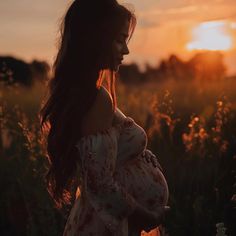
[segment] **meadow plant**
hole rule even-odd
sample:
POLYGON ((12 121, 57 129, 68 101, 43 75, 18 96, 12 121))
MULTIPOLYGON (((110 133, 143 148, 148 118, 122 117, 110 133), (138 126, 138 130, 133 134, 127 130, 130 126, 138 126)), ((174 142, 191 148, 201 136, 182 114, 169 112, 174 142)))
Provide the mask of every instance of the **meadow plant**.
MULTIPOLYGON (((17 104, 17 99, 12 107, 7 98, 2 96, 0 102, 0 184, 2 192, 0 198, 0 235, 58 235, 62 229, 64 222, 64 214, 56 211, 47 191, 44 182, 44 176, 47 170, 46 147, 44 138, 41 133, 38 118, 36 114, 32 117, 28 117, 17 104)), ((17 94, 16 86, 6 88, 13 94, 17 94)), ((1 85, 1 91, 4 89, 6 85, 1 85)))
POLYGON ((205 123, 203 118, 199 118, 198 116, 192 116, 190 123, 188 124, 189 130, 189 132, 187 133, 183 133, 182 137, 184 145, 185 145, 187 153, 192 151, 194 153, 198 152, 199 153, 199 157, 202 157, 205 150, 205 143, 207 138, 209 138, 209 136, 205 128, 205 123))
MULTIPOLYGON (((231 80, 226 80, 220 84, 209 84, 205 83, 203 88, 200 83, 192 82, 187 83, 167 82, 162 84, 154 83, 148 83, 137 86, 125 86, 118 83, 118 106, 126 115, 130 116, 145 129, 149 137, 148 147, 156 154, 163 168, 170 190, 169 203, 171 210, 163 227, 167 235, 217 235, 216 222, 223 222, 228 234, 235 235, 235 222, 233 216, 235 207, 236 185, 235 181, 236 141, 236 97, 233 91, 236 84, 231 80), (217 95, 222 93, 222 87, 227 91, 227 97, 217 95)), ((45 85, 35 83, 31 89, 26 89, 16 84, 10 86, 4 83, 0 85, 0 184, 2 192, 0 196, 0 235, 61 235, 64 226, 68 211, 57 211, 45 187, 44 176, 48 167, 45 137, 40 133, 38 113, 45 89, 45 85)))
POLYGON ((211 118, 210 122, 207 122, 203 116, 199 116, 193 115, 188 126, 189 129, 188 132, 184 132, 182 136, 183 142, 186 148, 186 151, 193 154, 197 154, 199 158, 208 157, 212 157, 214 154, 214 157, 223 155, 227 151, 229 144, 226 137, 224 133, 230 118, 232 110, 231 109, 231 104, 227 100, 224 95, 223 99, 216 102, 216 109, 211 118))
MULTIPOLYGON (((235 137, 232 128, 235 121, 235 112, 225 96, 221 97, 215 104, 214 110, 210 109, 210 112, 206 113, 192 114, 189 122, 189 117, 187 112, 178 113, 174 108, 173 95, 167 90, 163 93, 150 93, 152 100, 146 119, 145 128, 149 137, 149 146, 157 155, 165 173, 170 190, 170 205, 172 210, 165 226, 170 235, 214 235, 216 222, 225 221, 227 225, 231 224, 230 229, 233 233, 233 225, 226 219, 230 213, 229 202, 232 196, 233 186, 235 180, 232 174, 234 166, 232 152, 235 156, 235 147, 234 149, 235 137)), ((139 97, 140 100, 145 100, 145 92, 141 91, 139 97)), ((126 105, 131 107, 133 103, 126 105)), ((232 214, 228 217, 232 219, 232 214)), ((194 97, 190 97, 194 101, 194 97)), ((193 107, 197 104, 192 104, 193 107)))
POLYGON ((216 228, 217 232, 216 231, 216 236, 228 236, 224 233, 226 232, 226 228, 224 227, 224 223, 221 222, 216 224, 216 228))
POLYGON ((151 105, 151 111, 150 115, 152 120, 152 124, 149 125, 149 128, 147 132, 149 138, 151 138, 155 132, 159 134, 161 136, 163 133, 162 134, 161 129, 166 123, 166 127, 168 130, 169 138, 171 138, 173 130, 174 130, 175 122, 178 120, 174 120, 173 117, 174 112, 172 106, 172 100, 170 96, 170 91, 166 90, 163 95, 162 99, 159 99, 157 95, 154 95, 153 98, 151 105))

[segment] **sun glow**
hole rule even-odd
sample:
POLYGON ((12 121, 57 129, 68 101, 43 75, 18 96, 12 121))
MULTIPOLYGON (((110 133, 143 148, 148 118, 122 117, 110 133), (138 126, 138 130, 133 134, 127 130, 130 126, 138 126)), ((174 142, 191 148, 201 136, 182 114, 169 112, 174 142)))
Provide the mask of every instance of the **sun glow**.
POLYGON ((222 51, 229 50, 232 46, 232 40, 230 36, 226 31, 227 27, 225 22, 213 21, 211 22, 206 22, 202 23, 195 28, 193 30, 193 41, 192 41, 186 45, 188 46, 186 46, 188 50, 224 50, 222 51))

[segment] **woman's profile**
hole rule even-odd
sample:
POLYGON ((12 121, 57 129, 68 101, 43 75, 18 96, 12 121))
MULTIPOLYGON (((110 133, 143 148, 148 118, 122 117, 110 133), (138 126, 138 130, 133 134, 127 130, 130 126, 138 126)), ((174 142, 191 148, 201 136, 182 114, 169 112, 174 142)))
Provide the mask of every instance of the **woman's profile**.
POLYGON ((155 155, 147 147, 147 137, 145 131, 130 117, 124 115, 117 106, 115 88, 116 73, 125 55, 129 54, 127 44, 134 30, 136 23, 135 15, 128 9, 114 0, 75 0, 71 4, 66 13, 63 21, 59 49, 54 65, 54 74, 49 84, 50 95, 41 111, 41 120, 42 128, 48 127, 47 148, 50 167, 46 176, 47 186, 49 192, 59 208, 64 204, 73 204, 64 231, 64 236, 87 236, 91 235, 102 236, 116 235, 121 236, 139 236, 142 230, 149 231, 159 226, 167 208, 168 194, 167 184, 155 155), (75 187, 79 190, 74 202, 72 194, 75 187), (102 85, 106 79, 107 87, 102 85))

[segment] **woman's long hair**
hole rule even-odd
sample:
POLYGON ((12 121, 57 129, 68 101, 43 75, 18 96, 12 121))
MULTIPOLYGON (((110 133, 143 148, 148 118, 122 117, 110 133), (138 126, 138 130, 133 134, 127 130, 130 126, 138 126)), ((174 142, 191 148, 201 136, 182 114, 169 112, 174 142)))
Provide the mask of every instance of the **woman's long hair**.
POLYGON ((80 0, 75 0, 68 9, 61 25, 61 33, 59 45, 59 50, 53 66, 53 74, 52 78, 49 82, 49 90, 50 94, 40 111, 41 125, 42 130, 47 132, 47 148, 49 164, 49 169, 46 175, 46 182, 48 190, 55 202, 57 207, 60 208, 65 204, 71 203, 72 196, 71 193, 72 188, 77 182, 76 167, 79 162, 79 155, 75 147, 76 143, 81 137, 81 123, 84 116, 92 106, 94 102, 105 75, 108 82, 108 89, 113 98, 114 107, 116 107, 115 84, 115 73, 113 69, 113 65, 112 44, 125 22, 129 19, 130 25, 130 38, 133 32, 136 22, 135 17, 132 12, 125 7, 117 3, 116 0, 102 0, 98 1, 80 0))

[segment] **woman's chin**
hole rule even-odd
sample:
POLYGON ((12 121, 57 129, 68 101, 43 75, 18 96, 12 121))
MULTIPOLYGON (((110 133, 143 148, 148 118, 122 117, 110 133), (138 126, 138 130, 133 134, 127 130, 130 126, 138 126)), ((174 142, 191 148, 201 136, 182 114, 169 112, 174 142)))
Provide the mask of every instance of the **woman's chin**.
POLYGON ((118 72, 119 68, 120 68, 121 64, 118 64, 114 67, 114 71, 117 72, 118 72))

